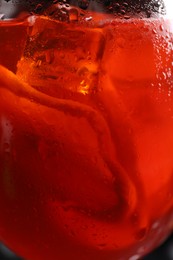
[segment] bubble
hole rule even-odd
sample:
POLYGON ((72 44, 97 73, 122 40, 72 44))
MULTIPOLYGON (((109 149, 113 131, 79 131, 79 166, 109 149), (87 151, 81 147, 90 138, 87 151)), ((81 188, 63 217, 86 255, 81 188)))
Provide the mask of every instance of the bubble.
POLYGON ((40 67, 42 63, 42 60, 38 59, 35 65, 36 67, 40 67))
POLYGON ((120 4, 119 3, 115 3, 115 7, 119 9, 120 8, 120 4))
POLYGON ((54 59, 54 51, 52 50, 49 51, 49 50, 45 53, 46 61, 49 65, 50 64, 53 63, 54 59))
POLYGON ((52 19, 57 20, 64 22, 69 22, 69 16, 70 6, 66 6, 68 5, 65 3, 60 2, 57 4, 55 4, 51 6, 47 9, 46 10, 44 13, 44 15, 45 15, 52 18, 52 19))
POLYGON ((160 25, 160 30, 163 31, 164 31, 164 26, 162 25, 160 25))

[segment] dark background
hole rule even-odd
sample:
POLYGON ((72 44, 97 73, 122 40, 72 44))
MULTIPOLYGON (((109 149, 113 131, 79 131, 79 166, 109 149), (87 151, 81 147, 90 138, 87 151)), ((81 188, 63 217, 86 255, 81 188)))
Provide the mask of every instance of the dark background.
MULTIPOLYGON (((173 236, 171 236, 165 243, 156 250, 149 255, 143 258, 142 260, 173 260, 173 236)), ((14 255, 14 254, 1 244, 0 245, 0 260, 22 260, 22 259, 14 255)), ((52 259, 50 260, 54 260, 56 259, 52 259)))

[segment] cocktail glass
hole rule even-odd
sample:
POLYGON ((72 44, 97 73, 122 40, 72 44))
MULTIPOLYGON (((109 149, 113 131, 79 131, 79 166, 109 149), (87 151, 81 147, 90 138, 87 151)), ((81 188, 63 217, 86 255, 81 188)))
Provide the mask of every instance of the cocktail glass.
POLYGON ((0 24, 1 47, 0 56, 0 224, 0 238, 8 246, 26 259, 35 260, 57 259, 62 260, 76 259, 85 260, 137 260, 157 246, 171 233, 173 225, 173 159, 173 98, 172 94, 173 72, 173 24, 170 10, 172 1, 134 1, 130 1, 57 2, 48 4, 38 3, 14 19, 1 19, 0 24))

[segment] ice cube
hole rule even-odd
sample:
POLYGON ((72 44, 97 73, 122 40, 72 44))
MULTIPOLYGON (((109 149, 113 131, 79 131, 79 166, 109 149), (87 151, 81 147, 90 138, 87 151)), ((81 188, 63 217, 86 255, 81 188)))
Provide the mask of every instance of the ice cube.
POLYGON ((32 85, 45 87, 46 85, 57 88, 60 87, 85 94, 97 87, 97 81, 98 71, 103 53, 105 43, 105 39, 102 28, 88 28, 72 23, 65 23, 42 16, 37 18, 28 39, 24 55, 18 64, 18 70, 17 75, 26 82, 32 85))

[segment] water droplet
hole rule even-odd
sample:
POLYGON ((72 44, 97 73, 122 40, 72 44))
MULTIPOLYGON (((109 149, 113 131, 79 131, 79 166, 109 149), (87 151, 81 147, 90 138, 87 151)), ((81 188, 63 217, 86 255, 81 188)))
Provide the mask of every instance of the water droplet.
POLYGON ((40 67, 42 63, 42 60, 37 60, 36 65, 36 67, 40 67))
POLYGON ((88 17, 86 17, 85 20, 87 21, 91 21, 92 20, 92 16, 88 17))
POLYGON ((108 9, 110 12, 113 11, 113 7, 111 6, 110 5, 108 9))
POLYGON ((165 72, 162 72, 163 78, 165 81, 167 77, 167 76, 165 72))
POLYGON ((55 51, 51 50, 49 52, 48 50, 45 54, 46 60, 47 63, 51 64, 54 60, 54 52, 55 51))
POLYGON ((121 9, 120 12, 122 15, 125 15, 126 13, 125 9, 121 9))
POLYGON ((155 34, 157 34, 157 31, 154 29, 151 31, 155 34))
POLYGON ((79 0, 78 3, 78 5, 81 9, 86 10, 88 8, 89 4, 89 0, 79 0))
POLYGON ((124 1, 123 6, 128 7, 128 3, 126 1, 125 3, 124 1))
POLYGON ((164 31, 164 29, 163 25, 160 25, 160 30, 163 31, 164 31))
POLYGON ((130 15, 124 15, 124 18, 127 19, 125 20, 130 19, 130 15))
POLYGON ((35 9, 35 12, 38 13, 42 11, 43 7, 43 5, 42 4, 38 4, 35 9))

